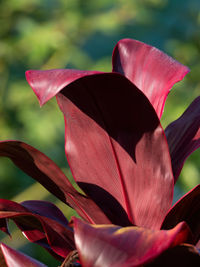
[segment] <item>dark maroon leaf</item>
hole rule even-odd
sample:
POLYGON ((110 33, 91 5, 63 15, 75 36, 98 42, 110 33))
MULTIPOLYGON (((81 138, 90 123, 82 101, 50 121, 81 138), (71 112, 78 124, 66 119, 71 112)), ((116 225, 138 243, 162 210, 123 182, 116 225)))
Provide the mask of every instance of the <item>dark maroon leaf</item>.
POLYGON ((200 238, 200 184, 193 189, 185 195, 176 203, 175 204, 167 214, 162 226, 162 229, 170 229, 174 227, 177 224, 182 221, 186 222, 190 228, 193 234, 194 238, 194 244, 196 244, 200 238))
POLYGON ((183 166, 184 162, 189 155, 200 146, 200 96, 195 99, 183 114, 180 118, 170 124, 165 130, 165 132, 169 146, 175 182, 176 182, 183 166))
POLYGON ((32 200, 28 200, 30 201, 26 201, 19 203, 30 211, 36 214, 47 217, 56 221, 66 227, 69 227, 68 222, 68 221, 61 211, 52 203, 46 201, 32 200))
POLYGON ((161 118, 166 98, 170 90, 175 83, 183 79, 184 76, 188 73, 189 69, 154 47, 151 46, 133 39, 121 39, 117 44, 114 49, 113 54, 113 71, 120 73, 124 75, 143 92, 149 99, 151 103, 155 109, 157 113, 159 118, 161 118))
POLYGON ((179 224, 174 228, 170 230, 152 230, 140 227, 121 227, 113 225, 89 225, 76 218, 74 220, 74 227, 75 241, 82 266, 87 267, 95 267, 100 266, 109 267, 113 266, 118 267, 126 266, 127 267, 139 266, 149 262, 160 255, 161 253, 170 248, 178 245, 186 241, 189 236, 189 229, 185 223, 183 222, 179 224))
MULTIPOLYGON (((44 247, 50 252, 52 251, 60 256, 64 258, 68 255, 69 252, 75 249, 74 245, 73 232, 69 226, 63 225, 63 218, 61 224, 60 222, 61 219, 59 214, 58 221, 55 216, 58 208, 56 208, 56 212, 52 211, 52 218, 46 217, 44 212, 42 215, 42 211, 40 208, 40 215, 32 212, 32 211, 17 203, 9 200, 0 199, 0 220, 11 219, 14 221, 21 231, 22 231, 29 241, 36 243, 44 247)), ((47 209, 47 214, 49 212, 47 209)), ((53 206, 50 208, 53 209, 53 206)))
POLYGON ((0 267, 47 267, 47 266, 40 262, 26 255, 21 252, 15 250, 2 243, 1 242, 0 249, 0 267))
POLYGON ((85 196, 79 193, 71 184, 68 179, 55 163, 41 152, 25 143, 18 141, 0 141, 0 156, 7 157, 11 159, 15 165, 44 186, 48 190, 62 201, 70 206, 75 209, 80 216, 89 222, 94 223, 109 223, 109 221, 100 209, 95 204, 92 200, 85 196))
POLYGON ((200 255, 198 251, 194 246, 187 244, 183 244, 169 249, 165 251, 151 263, 144 266, 153 267, 161 267, 159 266, 166 267, 179 267, 177 266, 186 267, 195 267, 200 266, 200 255))

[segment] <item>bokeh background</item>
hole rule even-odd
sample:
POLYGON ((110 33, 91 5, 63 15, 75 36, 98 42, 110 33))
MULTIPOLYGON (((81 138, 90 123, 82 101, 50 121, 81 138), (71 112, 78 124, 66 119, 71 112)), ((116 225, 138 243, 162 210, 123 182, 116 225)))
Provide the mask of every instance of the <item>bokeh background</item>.
MULTIPOLYGON (((117 41, 122 38, 133 38, 155 46, 189 67, 191 71, 184 80, 176 85, 169 95, 162 120, 163 126, 178 118, 195 97, 199 95, 200 89, 200 0, 194 0, 94 0, 6 0, 0 0, 0 7, 0 139, 18 139, 28 143, 43 152, 55 161, 65 172, 71 178, 70 172, 64 155, 64 125, 63 118, 54 99, 49 102, 41 109, 34 94, 26 82, 24 74, 27 69, 73 68, 91 70, 110 71, 112 50, 117 41)), ((8 159, 0 158, 0 197, 20 201, 31 199, 42 199, 54 201, 69 218, 73 212, 54 198, 41 186, 19 171, 8 159)), ((200 166, 199 161, 200 153, 198 150, 187 160, 175 191, 175 200, 200 182, 200 166)), ((13 247, 25 252, 42 261, 49 266, 58 266, 57 262, 42 249, 28 243, 11 222, 10 227, 13 232, 13 240, 0 233, 0 239, 13 247)))

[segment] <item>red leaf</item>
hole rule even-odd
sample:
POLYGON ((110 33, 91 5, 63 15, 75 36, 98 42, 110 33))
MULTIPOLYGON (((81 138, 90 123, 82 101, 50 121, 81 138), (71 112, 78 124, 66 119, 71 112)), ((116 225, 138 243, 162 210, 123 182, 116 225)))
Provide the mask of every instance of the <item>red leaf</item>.
POLYGON ((57 197, 62 201, 70 206, 75 209, 80 216, 89 222, 94 223, 109 223, 109 221, 103 213, 95 204, 92 200, 85 196, 79 193, 71 184, 68 179, 55 163, 41 152, 25 143, 18 141, 0 141, 0 156, 7 157, 11 159, 13 163, 27 174, 40 183, 49 191, 57 197))
POLYGON ((0 260, 1 258, 0 266, 3 267, 44 267, 47 266, 38 261, 24 254, 9 247, 2 243, 0 246, 0 260))
POLYGON ((175 182, 176 182, 183 166, 184 162, 189 155, 200 146, 200 96, 195 99, 182 115, 180 118, 173 122, 165 129, 165 133, 167 138, 170 151, 175 182))
MULTIPOLYGON (((131 225, 126 216, 127 212, 130 221, 134 224, 158 229, 166 213, 171 206, 173 190, 173 181, 170 158, 164 134, 154 110, 144 95, 122 75, 112 73, 83 76, 84 72, 76 73, 77 77, 82 77, 70 84, 70 78, 71 70, 63 70, 62 83, 65 88, 58 96, 59 105, 64 114, 66 122, 66 154, 74 177, 81 187, 101 208, 113 223, 123 225, 131 225)), ((49 73, 41 72, 37 81, 38 71, 29 71, 27 78, 39 99, 48 99, 62 89, 60 80, 56 73, 52 75, 51 84, 48 79, 49 73)))
POLYGON ((173 227, 177 224, 182 221, 186 222, 190 228, 193 234, 194 238, 194 244, 196 244, 200 238, 200 184, 193 189, 185 195, 176 203, 175 204, 167 214, 162 226, 162 229, 169 229, 173 227))
POLYGON ((189 229, 185 223, 183 222, 179 224, 174 228, 170 230, 154 230, 138 227, 121 227, 113 225, 91 225, 84 223, 75 217, 74 222, 75 241, 81 263, 85 267, 98 267, 102 266, 107 267, 121 267, 125 266, 128 267, 139 266, 149 262, 160 255, 161 253, 170 248, 178 245, 186 241, 189 236, 189 229))
POLYGON ((52 218, 48 218, 51 216, 48 216, 49 210, 46 211, 47 217, 45 215, 45 209, 42 213, 42 209, 38 208, 33 212, 39 211, 41 215, 31 212, 33 211, 17 203, 9 200, 0 199, 0 220, 8 219, 12 219, 24 234, 29 241, 36 243, 42 246, 51 252, 52 249, 55 255, 55 253, 62 257, 66 257, 70 251, 74 250, 74 242, 72 229, 69 226, 63 225, 63 218, 60 224, 61 218, 60 213, 57 219, 56 215, 58 212, 58 208, 53 208, 54 205, 51 205, 52 218))
POLYGON ((183 79, 184 76, 188 73, 189 69, 154 47, 138 41, 130 39, 121 39, 117 44, 114 49, 113 54, 113 71, 120 73, 124 75, 138 87, 149 99, 155 109, 157 113, 159 118, 161 118, 166 98, 172 86, 177 82, 183 79))
POLYGON ((97 203, 110 219, 113 223, 124 226, 129 224, 125 216, 124 211, 128 214, 129 220, 134 224, 155 229, 159 229, 165 215, 171 206, 173 191, 173 177, 171 167, 171 161, 164 133, 156 114, 153 108, 143 93, 139 90, 122 75, 111 73, 88 76, 80 79, 64 88, 58 96, 57 99, 65 118, 66 132, 66 142, 65 146, 67 158, 72 171, 73 176, 83 190, 97 203))

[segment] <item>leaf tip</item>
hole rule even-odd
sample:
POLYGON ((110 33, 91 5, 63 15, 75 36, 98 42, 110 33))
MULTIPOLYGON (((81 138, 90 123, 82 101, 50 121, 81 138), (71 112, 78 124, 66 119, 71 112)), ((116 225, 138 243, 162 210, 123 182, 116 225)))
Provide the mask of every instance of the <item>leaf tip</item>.
POLYGON ((32 89, 38 99, 40 106, 41 107, 46 103, 45 99, 42 98, 39 93, 37 89, 36 88, 35 84, 36 80, 35 78, 37 78, 37 72, 39 71, 35 70, 28 70, 25 72, 25 76, 28 83, 32 89))

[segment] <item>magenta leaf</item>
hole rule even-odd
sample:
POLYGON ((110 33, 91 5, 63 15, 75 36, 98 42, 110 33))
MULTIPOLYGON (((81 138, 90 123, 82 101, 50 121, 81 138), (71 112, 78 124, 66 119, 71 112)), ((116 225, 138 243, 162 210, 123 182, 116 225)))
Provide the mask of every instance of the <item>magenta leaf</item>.
MULTIPOLYGON (((64 221, 61 215, 61 211, 58 212, 58 208, 51 204, 47 205, 46 202, 41 205, 46 206, 46 212, 39 207, 37 208, 33 205, 37 203, 30 204, 31 201, 24 206, 15 202, 8 200, 0 199, 0 220, 11 219, 13 220, 26 237, 28 240, 42 246, 49 251, 53 255, 57 254, 64 258, 67 256, 70 251, 74 250, 74 243, 73 232, 71 228, 64 221), (50 217, 49 215, 50 211, 52 213, 50 217), (31 206, 31 210, 27 209, 31 206), (55 215, 58 214, 58 216, 55 215)), ((40 204, 43 202, 39 200, 40 204)))
POLYGON ((103 213, 92 200, 85 196, 79 193, 71 184, 68 179, 65 175, 54 162, 42 153, 36 149, 25 143, 18 141, 0 141, 0 156, 7 157, 11 159, 13 163, 27 174, 44 186, 45 188, 62 201, 70 206, 76 210, 78 214, 88 222, 101 223, 109 223, 109 221, 103 213))
POLYGON ((66 133, 66 141, 65 148, 68 161, 75 179, 86 194, 90 196, 104 211, 113 223, 124 226, 128 224, 125 219, 122 221, 124 214, 123 210, 126 212, 131 223, 136 225, 159 229, 161 225, 163 218, 171 205, 173 190, 173 177, 171 169, 171 162, 167 145, 163 131, 156 114, 153 108, 143 93, 139 90, 122 75, 111 73, 88 76, 80 79, 64 88, 57 97, 58 103, 65 117, 66 133), (122 208, 115 204, 117 200, 122 208))
POLYGON ((176 61, 156 48, 136 40, 130 39, 121 39, 117 44, 114 49, 113 54, 113 71, 120 73, 124 75, 140 89, 147 96, 157 113, 160 120, 162 115, 165 102, 168 94, 173 85, 177 82, 183 79, 183 77, 189 72, 188 68, 181 64, 176 61))
POLYGON ((163 266, 161 267, 178 266, 184 267, 195 266, 200 266, 200 255, 196 247, 193 246, 188 244, 181 244, 181 245, 171 248, 165 251, 151 263, 146 265, 146 266, 151 267, 158 267, 163 266))
POLYGON ((21 252, 15 250, 2 243, 1 242, 0 249, 0 266, 3 267, 47 267, 47 266, 40 262, 26 255, 21 252))
POLYGON ((192 231, 194 240, 194 244, 196 244, 200 238, 200 184, 193 189, 185 195, 176 203, 175 204, 167 214, 162 226, 162 229, 170 229, 180 222, 185 221, 188 225, 192 231))
MULTIPOLYGON (((75 179, 86 194, 94 200, 112 222, 123 226, 133 224, 160 229, 163 218, 171 205, 173 190, 173 177, 171 169, 171 162, 165 136, 154 109, 142 92, 138 89, 122 75, 114 73, 95 74, 83 77, 80 71, 81 78, 68 85, 65 82, 65 87, 57 96, 58 103, 64 115, 66 124, 66 143, 65 148, 68 161, 75 179)), ((27 79, 31 81, 31 85, 37 93, 39 99, 43 99, 43 95, 48 98, 53 95, 52 87, 48 82, 44 70, 41 74, 40 81, 44 88, 38 91, 37 72, 30 71, 27 79), (48 97, 45 92, 49 93, 48 97)), ((62 89, 58 78, 56 88, 56 79, 53 83, 55 94, 62 89)), ((64 74, 68 77, 65 69, 64 74)))
POLYGON ((184 162, 189 155, 200 146, 200 96, 193 101, 180 118, 170 124, 165 130, 165 132, 169 146, 170 151, 175 182, 176 182, 183 166, 184 162))
POLYGON ((190 231, 186 224, 183 222, 179 224, 174 228, 170 230, 152 230, 140 227, 121 227, 113 225, 89 225, 74 217, 74 227, 75 241, 81 263, 85 267, 94 266, 92 267, 102 266, 106 267, 139 266, 149 262, 160 255, 161 253, 170 248, 178 245, 188 240, 190 231))

